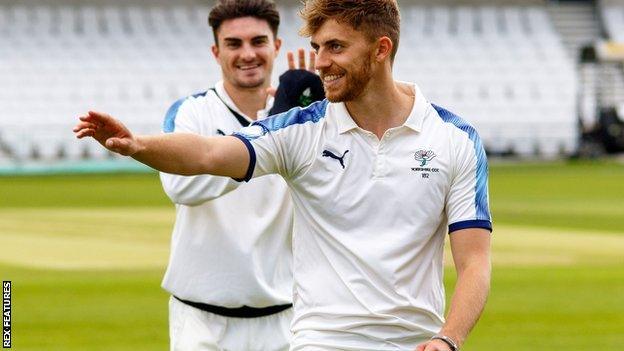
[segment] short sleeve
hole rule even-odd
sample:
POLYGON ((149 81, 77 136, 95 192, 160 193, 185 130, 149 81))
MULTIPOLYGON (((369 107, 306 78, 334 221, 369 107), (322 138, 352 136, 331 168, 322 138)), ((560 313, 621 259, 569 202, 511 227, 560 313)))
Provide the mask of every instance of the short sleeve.
POLYGON ((460 137, 455 144, 455 161, 454 174, 447 200, 447 215, 449 222, 449 232, 469 228, 482 228, 492 231, 492 225, 489 207, 488 182, 488 167, 487 158, 481 140, 474 129, 470 128, 467 133, 461 132, 460 137))
POLYGON ((324 118, 327 105, 327 100, 312 104, 306 108, 296 107, 286 112, 269 117, 261 121, 256 121, 251 125, 240 130, 233 135, 244 142, 250 153, 250 165, 245 180, 269 174, 280 174, 286 179, 291 179, 304 170, 310 162, 311 146, 318 131, 318 123, 324 118))
POLYGON ((452 153, 452 168, 450 189, 446 201, 446 214, 449 225, 449 233, 462 229, 473 228, 481 228, 492 231, 492 222, 489 207, 488 182, 488 166, 486 154, 481 140, 477 132, 472 125, 451 112, 439 106, 432 104, 442 120, 450 125, 449 141, 452 153))

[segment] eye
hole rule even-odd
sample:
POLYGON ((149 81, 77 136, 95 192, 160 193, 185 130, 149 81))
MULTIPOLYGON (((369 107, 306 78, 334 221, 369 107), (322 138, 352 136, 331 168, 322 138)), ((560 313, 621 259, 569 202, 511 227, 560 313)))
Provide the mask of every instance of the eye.
POLYGON ((258 38, 260 39, 256 39, 252 42, 254 46, 262 46, 267 44, 268 43, 268 39, 266 38, 258 38))
POLYGON ((340 51, 343 47, 342 45, 337 43, 334 43, 330 45, 330 49, 333 51, 340 51))

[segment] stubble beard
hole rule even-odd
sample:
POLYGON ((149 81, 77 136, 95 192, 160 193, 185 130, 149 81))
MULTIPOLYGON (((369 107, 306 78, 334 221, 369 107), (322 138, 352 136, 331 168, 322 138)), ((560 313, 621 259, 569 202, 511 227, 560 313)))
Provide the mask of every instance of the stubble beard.
POLYGON ((367 87, 369 82, 372 79, 371 58, 367 55, 360 64, 354 66, 358 68, 350 73, 345 74, 346 82, 346 87, 341 91, 336 93, 332 93, 327 90, 325 92, 327 99, 331 102, 346 102, 354 100, 361 96, 367 87))

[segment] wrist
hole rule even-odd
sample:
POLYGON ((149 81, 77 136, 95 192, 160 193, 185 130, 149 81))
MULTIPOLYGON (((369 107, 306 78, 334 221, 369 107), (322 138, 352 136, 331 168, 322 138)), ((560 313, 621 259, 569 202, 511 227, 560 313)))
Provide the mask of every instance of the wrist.
POLYGON ((145 137, 139 136, 140 135, 136 135, 133 137, 134 141, 134 147, 132 151, 131 157, 140 156, 140 153, 144 151, 146 148, 145 137))
POLYGON ((457 347, 460 348, 462 347, 466 339, 466 336, 462 333, 457 331, 455 328, 444 327, 435 335, 441 335, 449 337, 452 341, 456 343, 457 347))
POLYGON ((451 351, 460 351, 459 346, 459 345, 456 341, 456 340, 449 336, 442 334, 436 334, 429 340, 439 340, 443 342, 448 345, 451 351))

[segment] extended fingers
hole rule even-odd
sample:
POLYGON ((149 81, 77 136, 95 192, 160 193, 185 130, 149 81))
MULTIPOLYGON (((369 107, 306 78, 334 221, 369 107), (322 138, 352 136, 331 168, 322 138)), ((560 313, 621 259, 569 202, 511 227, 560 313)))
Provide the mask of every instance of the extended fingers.
POLYGON ((95 135, 95 131, 96 130, 87 128, 88 129, 82 129, 76 130, 74 131, 75 135, 78 139, 81 139, 85 137, 92 137, 95 135))
POLYGON ((80 118, 82 121, 77 124, 73 129, 74 134, 75 133, 76 137, 80 139, 86 137, 92 137, 94 136, 97 129, 97 125, 93 123, 87 121, 83 121, 84 116, 80 118))
POLYGON ((288 51, 287 54, 288 69, 290 70, 294 70, 295 68, 295 63, 294 54, 292 51, 288 51))
POLYGON ((93 123, 84 121, 82 121, 78 123, 73 129, 74 132, 77 132, 84 129, 97 129, 97 125, 93 123))
POLYGON ((308 71, 313 72, 313 73, 316 71, 315 66, 316 54, 314 51, 310 50, 309 55, 309 62, 308 71))
POLYGON ((86 115, 79 117, 80 120, 86 122, 90 122, 98 126, 101 126, 114 120, 111 116, 105 113, 98 112, 94 111, 89 111, 86 115))
POLYGON ((96 119, 107 120, 111 119, 113 118, 109 115, 105 113, 94 111, 89 111, 88 114, 91 117, 98 118, 96 119))
POLYGON ((298 59, 299 69, 305 70, 306 68, 305 51, 303 48, 299 48, 298 51, 298 59))
POLYGON ((311 72, 315 72, 315 68, 316 54, 314 51, 309 51, 308 61, 308 65, 306 67, 306 58, 305 49, 299 48, 297 51, 297 63, 295 63, 295 55, 292 51, 288 51, 287 54, 288 69, 292 70, 296 69, 307 70, 311 72))

